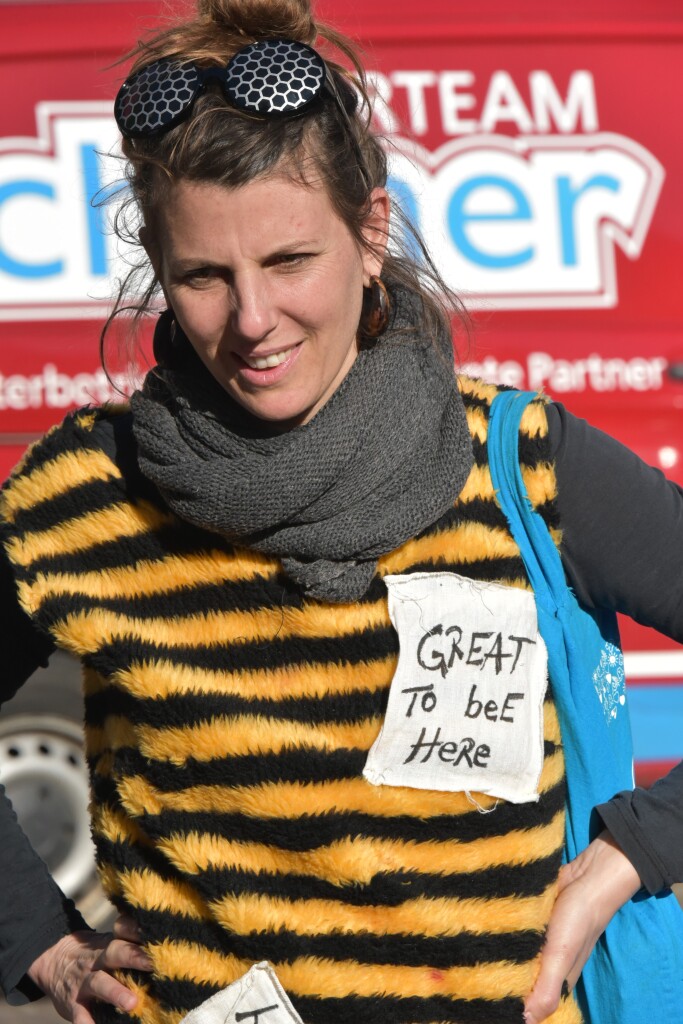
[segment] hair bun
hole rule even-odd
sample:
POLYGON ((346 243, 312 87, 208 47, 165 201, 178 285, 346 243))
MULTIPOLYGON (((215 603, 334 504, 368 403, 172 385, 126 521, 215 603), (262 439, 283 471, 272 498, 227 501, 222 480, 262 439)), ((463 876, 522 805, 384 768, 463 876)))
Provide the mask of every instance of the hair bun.
POLYGON ((284 37, 312 45, 317 37, 317 29, 312 13, 310 0, 199 0, 198 6, 199 14, 212 21, 218 26, 229 29, 249 40, 255 40, 272 37, 284 37))

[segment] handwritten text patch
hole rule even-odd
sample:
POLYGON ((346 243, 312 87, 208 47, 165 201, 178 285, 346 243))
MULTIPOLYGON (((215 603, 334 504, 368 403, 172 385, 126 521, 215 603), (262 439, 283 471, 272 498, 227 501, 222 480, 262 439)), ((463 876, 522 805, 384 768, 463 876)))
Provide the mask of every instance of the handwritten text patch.
POLYGON ((547 678, 547 651, 539 633, 533 594, 516 588, 471 580, 452 573, 416 573, 385 578, 389 593, 389 612, 400 641, 399 663, 391 686, 384 726, 369 753, 363 775, 372 783, 447 791, 481 792, 517 803, 536 801, 543 760, 543 704, 547 678))

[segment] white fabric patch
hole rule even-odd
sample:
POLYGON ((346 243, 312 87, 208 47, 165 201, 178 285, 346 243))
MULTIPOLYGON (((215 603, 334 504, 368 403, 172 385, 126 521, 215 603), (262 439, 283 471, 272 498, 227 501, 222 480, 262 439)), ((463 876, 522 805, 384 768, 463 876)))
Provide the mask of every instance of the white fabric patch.
POLYGON ((399 663, 391 685, 385 722, 367 757, 363 775, 373 784, 445 791, 480 792, 516 803, 538 801, 538 784, 543 764, 543 704, 547 681, 547 650, 539 633, 534 594, 515 588, 467 579, 456 574, 444 572, 387 576, 389 612, 400 639, 399 663))
POLYGON ((279 982, 271 965, 264 960, 252 966, 246 974, 201 1004, 181 1019, 180 1024, 303 1024, 279 982))

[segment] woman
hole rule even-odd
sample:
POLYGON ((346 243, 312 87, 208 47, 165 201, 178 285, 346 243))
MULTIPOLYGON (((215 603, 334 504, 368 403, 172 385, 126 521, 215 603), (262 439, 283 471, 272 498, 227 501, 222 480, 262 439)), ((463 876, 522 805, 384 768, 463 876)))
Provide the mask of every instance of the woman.
MULTIPOLYGON (((599 810, 608 830, 562 872, 564 766, 552 691, 538 697, 540 759, 532 793, 516 802, 454 785, 424 789, 371 784, 365 768, 387 707, 400 642, 388 615, 386 578, 456 572, 476 589, 502 582, 507 596, 528 586, 524 565, 493 495, 485 442, 493 386, 453 378, 447 306, 453 303, 428 259, 420 267, 391 243, 385 160, 346 74, 308 47, 321 35, 351 53, 343 39, 315 25, 305 0, 211 0, 194 20, 143 45, 115 106, 141 222, 139 237, 154 273, 142 310, 159 284, 167 307, 154 333, 158 365, 128 407, 81 411, 32 449, 3 494, 5 624, 15 641, 4 687, 9 695, 56 644, 80 656, 85 671, 86 745, 92 780, 93 829, 103 884, 121 913, 114 938, 90 932, 52 885, 5 813, 10 898, 0 928, 4 990, 27 994, 37 985, 74 1024, 122 1020, 172 1024, 266 959, 304 1021, 533 1021, 578 1022, 581 1014, 569 989, 612 913, 644 883, 653 893, 679 877, 681 842, 670 848, 659 822, 682 834, 678 774, 652 794, 622 795, 599 810)), ((683 640, 675 546, 683 518, 681 493, 612 442, 539 399, 523 417, 519 451, 532 501, 549 526, 564 529, 563 559, 572 583, 586 604, 619 607, 683 640), (618 478, 623 500, 606 525, 594 482, 618 478), (656 527, 644 538, 630 511, 645 506, 656 527), (618 537, 625 564, 611 565, 605 533, 618 537), (637 574, 656 564, 657 581, 637 574)), ((449 661, 435 639, 432 655, 445 674, 449 661)))

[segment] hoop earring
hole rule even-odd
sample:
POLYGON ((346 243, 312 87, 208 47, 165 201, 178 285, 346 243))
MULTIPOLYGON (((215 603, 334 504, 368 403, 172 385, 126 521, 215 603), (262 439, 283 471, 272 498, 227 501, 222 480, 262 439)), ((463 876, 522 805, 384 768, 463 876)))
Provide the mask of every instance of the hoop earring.
POLYGON ((361 328, 364 336, 371 339, 379 337, 387 328, 390 320, 391 308, 389 296, 385 285, 379 276, 373 275, 370 279, 370 286, 364 289, 363 308, 361 318, 361 328))

